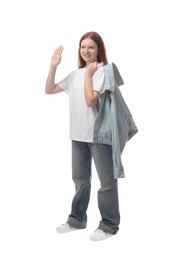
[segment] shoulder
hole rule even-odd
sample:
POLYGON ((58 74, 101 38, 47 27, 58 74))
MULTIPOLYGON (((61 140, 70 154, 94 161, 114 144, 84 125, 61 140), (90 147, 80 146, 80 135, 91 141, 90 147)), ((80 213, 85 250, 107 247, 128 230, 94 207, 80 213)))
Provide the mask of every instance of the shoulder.
POLYGON ((104 66, 102 66, 98 68, 94 74, 93 77, 96 78, 100 77, 104 77, 105 73, 105 71, 104 66))

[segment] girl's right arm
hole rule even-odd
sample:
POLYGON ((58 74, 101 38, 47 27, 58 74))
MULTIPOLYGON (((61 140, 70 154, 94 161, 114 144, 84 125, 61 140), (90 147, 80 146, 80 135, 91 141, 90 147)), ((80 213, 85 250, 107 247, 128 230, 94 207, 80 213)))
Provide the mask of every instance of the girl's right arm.
POLYGON ((63 50, 63 46, 59 46, 58 49, 56 49, 52 57, 51 62, 51 66, 48 75, 46 83, 45 90, 46 94, 52 94, 59 93, 63 91, 63 89, 56 84, 55 83, 55 76, 57 68, 61 61, 61 57, 63 50))

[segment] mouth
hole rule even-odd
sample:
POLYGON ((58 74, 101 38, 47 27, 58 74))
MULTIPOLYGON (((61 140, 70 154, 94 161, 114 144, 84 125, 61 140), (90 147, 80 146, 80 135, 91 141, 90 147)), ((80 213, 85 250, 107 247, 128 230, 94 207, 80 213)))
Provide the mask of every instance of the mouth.
POLYGON ((85 59, 87 59, 91 58, 91 55, 83 55, 84 60, 85 59))

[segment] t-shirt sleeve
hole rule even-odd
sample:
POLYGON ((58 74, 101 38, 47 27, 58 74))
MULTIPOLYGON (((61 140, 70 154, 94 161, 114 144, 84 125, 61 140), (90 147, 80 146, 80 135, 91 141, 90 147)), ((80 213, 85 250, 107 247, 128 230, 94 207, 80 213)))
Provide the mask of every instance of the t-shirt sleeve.
POLYGON ((103 88, 105 77, 105 73, 103 65, 102 67, 101 67, 94 73, 93 78, 93 90, 98 91, 100 94, 103 88))
POLYGON ((61 87, 68 95, 69 91, 69 88, 72 76, 72 73, 69 74, 63 79, 56 84, 61 87))

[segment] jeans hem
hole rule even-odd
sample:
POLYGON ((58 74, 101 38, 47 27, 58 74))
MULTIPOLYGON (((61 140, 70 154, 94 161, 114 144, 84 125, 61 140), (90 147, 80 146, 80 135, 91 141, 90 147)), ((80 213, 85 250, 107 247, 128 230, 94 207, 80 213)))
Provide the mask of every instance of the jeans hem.
POLYGON ((71 226, 79 229, 83 229, 86 228, 87 221, 80 221, 77 219, 73 217, 68 217, 67 223, 71 226))
POLYGON ((101 221, 98 227, 98 229, 104 230, 103 231, 114 235, 115 234, 119 231, 119 227, 113 228, 112 228, 104 223, 102 222, 101 221))

